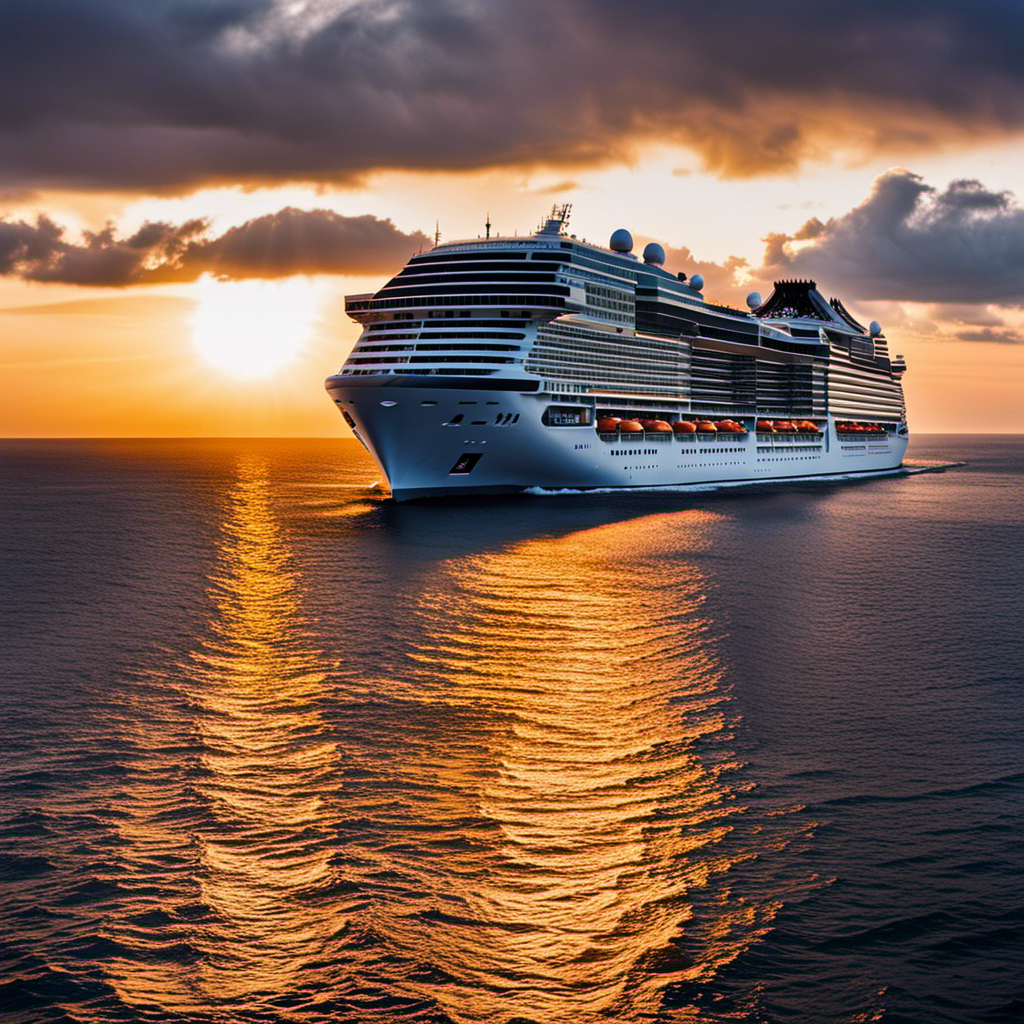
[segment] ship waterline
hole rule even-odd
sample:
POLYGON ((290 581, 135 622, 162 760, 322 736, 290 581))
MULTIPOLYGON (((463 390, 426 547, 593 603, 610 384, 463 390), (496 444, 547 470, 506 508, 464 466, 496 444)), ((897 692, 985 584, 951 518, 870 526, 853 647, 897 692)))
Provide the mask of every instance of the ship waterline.
POLYGON ((879 324, 863 328, 836 298, 826 302, 813 281, 779 281, 766 301, 751 293, 748 313, 704 301, 702 278, 664 270, 664 250, 652 243, 638 262, 628 232, 616 231, 607 250, 566 235, 567 208, 561 208, 533 237, 448 243, 416 256, 376 294, 348 297, 346 309, 365 329, 344 366, 325 385, 353 432, 377 461, 396 500, 542 489, 628 488, 767 481, 891 471, 900 468, 908 441, 901 378, 906 366, 901 356, 891 356, 879 324))

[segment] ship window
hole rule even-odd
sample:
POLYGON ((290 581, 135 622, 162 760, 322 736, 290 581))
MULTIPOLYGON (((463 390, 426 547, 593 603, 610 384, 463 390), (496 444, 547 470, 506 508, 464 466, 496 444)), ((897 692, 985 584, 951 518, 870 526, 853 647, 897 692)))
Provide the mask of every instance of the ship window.
POLYGON ((588 406, 565 406, 553 405, 546 408, 542 418, 543 425, 552 426, 582 426, 590 424, 592 411, 588 406))
POLYGON ((457 425, 461 423, 464 418, 464 414, 460 413, 452 417, 448 424, 449 425, 457 425))
POLYGON ((512 424, 514 424, 518 422, 520 417, 520 413, 516 413, 513 418, 512 420, 512 424))

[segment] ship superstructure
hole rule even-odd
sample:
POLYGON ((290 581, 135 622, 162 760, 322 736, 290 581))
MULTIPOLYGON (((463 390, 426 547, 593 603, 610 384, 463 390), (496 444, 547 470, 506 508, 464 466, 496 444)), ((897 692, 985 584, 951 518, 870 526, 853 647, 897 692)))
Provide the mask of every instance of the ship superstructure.
POLYGON ((325 386, 353 431, 378 462, 396 499, 547 488, 637 487, 888 471, 899 467, 908 441, 901 377, 906 368, 902 356, 892 356, 878 323, 864 329, 836 299, 826 301, 812 281, 779 281, 765 302, 752 292, 748 312, 706 301, 702 278, 666 271, 664 249, 652 242, 637 259, 629 231, 617 230, 606 248, 567 235, 568 207, 560 207, 533 236, 449 242, 416 255, 376 293, 348 296, 345 309, 364 329, 350 356, 325 386))

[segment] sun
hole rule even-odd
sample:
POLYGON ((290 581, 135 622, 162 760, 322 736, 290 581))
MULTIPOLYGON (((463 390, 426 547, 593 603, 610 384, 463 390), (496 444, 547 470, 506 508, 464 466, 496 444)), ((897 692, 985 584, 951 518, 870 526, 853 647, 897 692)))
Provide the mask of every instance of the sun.
POLYGON ((254 380, 267 377, 293 360, 309 341, 319 311, 320 299, 315 282, 305 277, 293 277, 275 281, 253 280, 225 282, 205 274, 196 284, 197 304, 190 318, 192 340, 201 356, 223 374, 237 380, 254 380))

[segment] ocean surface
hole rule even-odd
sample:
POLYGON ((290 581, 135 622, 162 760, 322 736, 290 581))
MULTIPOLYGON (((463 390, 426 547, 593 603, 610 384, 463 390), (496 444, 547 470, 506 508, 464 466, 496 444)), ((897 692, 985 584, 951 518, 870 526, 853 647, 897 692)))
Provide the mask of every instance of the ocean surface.
POLYGON ((966 463, 942 472, 742 490, 556 495, 416 506, 391 503, 356 441, 9 441, 0 446, 0 1013, 9 1021, 363 1022, 734 1022, 998 1024, 1024 1018, 1024 437, 915 436, 907 464, 966 463))

